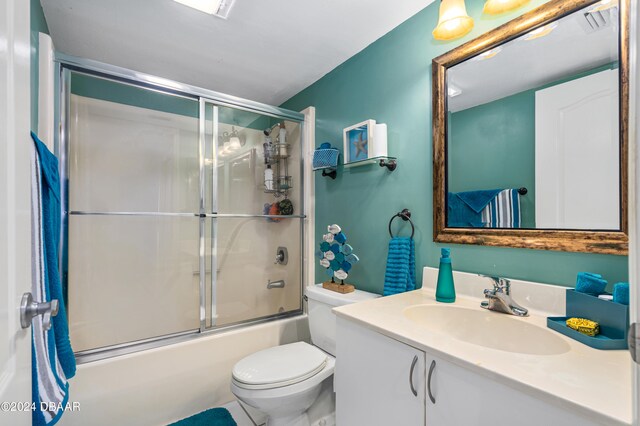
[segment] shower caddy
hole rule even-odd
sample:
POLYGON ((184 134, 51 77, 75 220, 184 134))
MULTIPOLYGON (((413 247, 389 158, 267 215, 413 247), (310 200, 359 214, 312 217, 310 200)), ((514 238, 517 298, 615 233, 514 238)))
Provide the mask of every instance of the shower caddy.
MULTIPOLYGON (((279 134, 273 143, 265 142, 264 147, 265 168, 270 167, 273 172, 271 180, 265 179, 264 186, 264 192, 273 194, 276 198, 283 197, 287 198, 289 190, 293 188, 292 176, 289 175, 288 160, 290 156, 291 148, 290 144, 286 143, 286 137, 284 141, 280 140, 279 134)), ((275 128, 280 128, 284 129, 284 123, 279 123, 264 131, 268 141, 270 139, 270 135, 275 128)))

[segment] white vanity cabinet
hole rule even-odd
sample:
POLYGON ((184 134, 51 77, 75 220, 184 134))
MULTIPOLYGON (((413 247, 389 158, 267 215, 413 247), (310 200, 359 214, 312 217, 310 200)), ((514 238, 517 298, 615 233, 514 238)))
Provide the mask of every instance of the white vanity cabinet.
POLYGON ((471 370, 457 365, 388 337, 354 322, 338 317, 335 387, 336 395, 336 426, 503 426, 575 425, 586 426, 601 424, 573 411, 551 396, 545 401, 529 395, 471 370), (429 371, 433 364, 430 380, 429 371))
POLYGON ((569 411, 567 407, 546 402, 479 374, 426 353, 426 362, 427 374, 433 364, 431 379, 427 384, 435 403, 430 399, 427 389, 426 426, 482 426, 486 425, 497 426, 535 426, 546 425, 551 426, 578 425, 583 426, 600 425, 588 418, 569 411))
POLYGON ((367 329, 352 322, 338 317, 337 334, 336 370, 334 386, 336 393, 336 426, 410 426, 425 425, 425 353, 419 350, 367 329))

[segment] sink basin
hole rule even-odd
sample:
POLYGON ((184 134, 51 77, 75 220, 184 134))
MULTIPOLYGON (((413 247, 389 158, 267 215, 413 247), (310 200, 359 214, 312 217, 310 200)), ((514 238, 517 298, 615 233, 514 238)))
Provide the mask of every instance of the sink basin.
POLYGON ((420 326, 437 333, 444 334, 461 341, 493 349, 516 353, 535 355, 556 355, 564 353, 570 350, 569 344, 551 330, 528 323, 526 318, 517 318, 509 315, 486 310, 465 308, 453 306, 433 305, 418 305, 406 308, 403 313, 407 318, 420 326))

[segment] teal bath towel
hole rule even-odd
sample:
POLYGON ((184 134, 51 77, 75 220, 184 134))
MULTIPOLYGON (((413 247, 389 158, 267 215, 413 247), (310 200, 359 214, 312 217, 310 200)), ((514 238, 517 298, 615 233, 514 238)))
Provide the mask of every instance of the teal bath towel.
POLYGON ((179 421, 168 426, 237 426, 237 424, 227 409, 223 408, 212 408, 179 421))
POLYGON ((447 223, 449 227, 484 227, 482 220, 482 211, 503 189, 493 189, 491 190, 486 190, 470 191, 454 193, 449 192, 447 205, 448 209, 447 223))
POLYGON ((414 290, 416 285, 415 266, 415 248, 414 239, 407 237, 393 237, 389 243, 388 255, 386 268, 384 288, 384 296, 391 295, 408 291, 414 290))
POLYGON ((32 293, 36 301, 45 301, 58 300, 58 315, 51 319, 51 326, 47 331, 41 315, 33 319, 31 328, 32 346, 32 400, 36 408, 32 412, 32 426, 51 426, 57 423, 65 412, 62 407, 66 406, 69 399, 69 379, 75 375, 76 367, 75 357, 69 339, 69 332, 58 263, 58 251, 61 219, 60 182, 58 171, 58 160, 39 139, 32 131, 31 135, 33 142, 31 177, 32 221, 32 293))

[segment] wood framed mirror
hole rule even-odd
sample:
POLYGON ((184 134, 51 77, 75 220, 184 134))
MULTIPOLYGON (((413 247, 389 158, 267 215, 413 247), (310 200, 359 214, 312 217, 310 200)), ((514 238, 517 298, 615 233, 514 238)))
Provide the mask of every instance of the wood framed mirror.
POLYGON ((433 158, 434 242, 485 245, 536 249, 626 255, 628 250, 627 200, 629 33, 629 0, 553 0, 434 59, 432 63, 433 105, 433 158))

